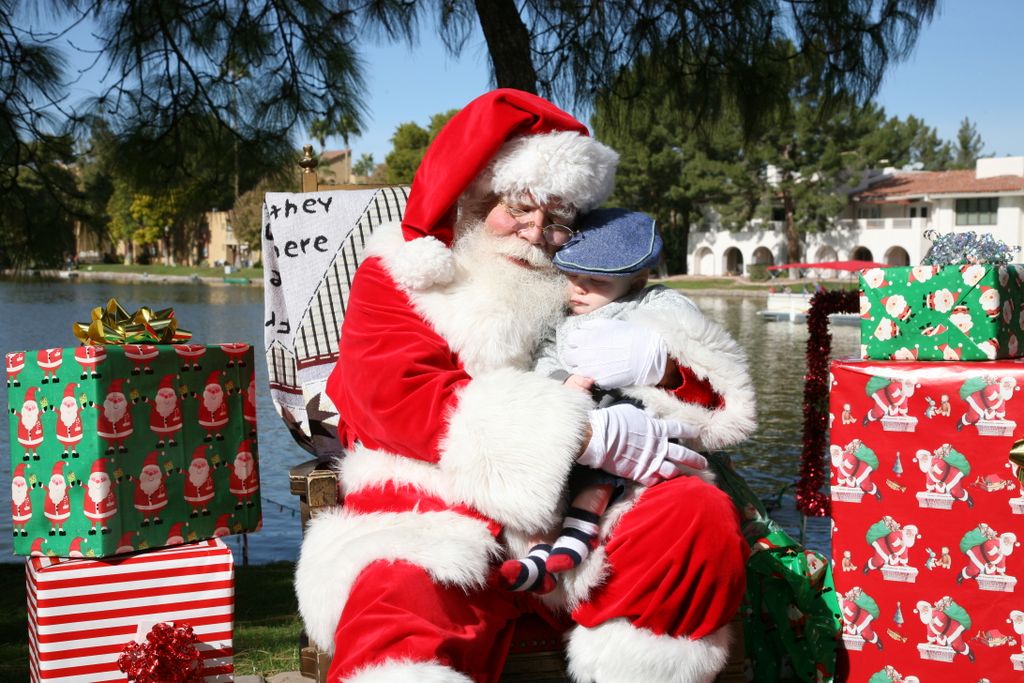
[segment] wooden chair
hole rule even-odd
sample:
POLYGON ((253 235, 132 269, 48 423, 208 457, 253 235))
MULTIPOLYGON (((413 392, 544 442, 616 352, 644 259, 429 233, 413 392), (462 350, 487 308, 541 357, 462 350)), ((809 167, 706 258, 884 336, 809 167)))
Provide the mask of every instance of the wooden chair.
MULTIPOLYGON (((336 412, 323 392, 323 382, 337 358, 337 335, 352 277, 360 261, 367 236, 382 222, 400 219, 408 194, 406 187, 362 185, 320 185, 311 146, 305 146, 302 162, 302 192, 357 191, 367 204, 355 226, 337 246, 337 252, 293 329, 293 313, 283 314, 272 294, 287 285, 283 271, 275 267, 275 253, 268 215, 264 220, 264 270, 268 295, 267 312, 267 357, 272 394, 277 408, 298 443, 317 457, 292 468, 289 473, 291 493, 299 497, 302 529, 318 510, 342 504, 338 479, 327 462, 338 453, 336 412), (287 315, 289 345, 274 336, 287 315)), ((518 621, 501 681, 559 683, 567 680, 561 634, 537 617, 524 617, 518 621)), ((324 682, 330 657, 303 639, 300 645, 300 672, 304 676, 320 683, 324 682)), ((742 644, 742 626, 738 618, 733 624, 737 640, 728 667, 718 678, 719 683, 738 683, 743 680, 745 654, 742 644)))

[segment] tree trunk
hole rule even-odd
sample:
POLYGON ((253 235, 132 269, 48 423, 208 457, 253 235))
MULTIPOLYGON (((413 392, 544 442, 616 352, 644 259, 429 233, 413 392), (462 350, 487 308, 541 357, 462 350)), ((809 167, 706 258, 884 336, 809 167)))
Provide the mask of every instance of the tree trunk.
MULTIPOLYGON (((801 249, 800 240, 800 236, 797 231, 795 223, 794 210, 794 203, 792 197, 789 193, 784 193, 783 198, 783 204, 785 215, 786 245, 787 253, 787 262, 792 263, 799 262, 801 249)), ((789 278, 794 278, 798 277, 798 269, 788 269, 789 278)))
POLYGON ((536 72, 532 63, 529 33, 521 18, 514 0, 475 0, 476 11, 492 62, 497 86, 513 88, 537 94, 537 79, 536 72))

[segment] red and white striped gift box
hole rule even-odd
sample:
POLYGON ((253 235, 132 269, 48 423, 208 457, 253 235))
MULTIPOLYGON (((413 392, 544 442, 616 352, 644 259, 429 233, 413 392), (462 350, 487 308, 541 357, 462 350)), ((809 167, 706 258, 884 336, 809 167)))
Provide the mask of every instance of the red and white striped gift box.
POLYGON ((203 656, 206 683, 229 683, 233 678, 232 643, 234 596, 233 558, 230 550, 218 538, 207 541, 103 560, 30 557, 26 562, 31 680, 73 683, 124 683, 126 676, 119 670, 116 659, 140 629, 145 633, 157 622, 188 623, 197 636, 196 647, 203 656))

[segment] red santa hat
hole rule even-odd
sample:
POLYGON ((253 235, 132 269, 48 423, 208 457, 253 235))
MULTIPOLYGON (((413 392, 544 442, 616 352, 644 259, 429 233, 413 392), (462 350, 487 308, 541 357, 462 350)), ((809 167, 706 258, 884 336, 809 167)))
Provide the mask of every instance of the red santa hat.
POLYGON ((35 556, 39 556, 43 555, 42 548, 44 542, 44 538, 36 538, 33 542, 30 551, 30 555, 35 556))
POLYGON ((73 556, 74 553, 82 554, 81 546, 83 541, 83 537, 75 537, 71 542, 68 551, 69 555, 73 556))
POLYGON ((19 463, 15 468, 12 476, 14 479, 21 478, 25 478, 25 467, 26 467, 24 463, 19 463))
POLYGON ((177 522, 170 527, 167 539, 167 543, 176 542, 183 542, 184 539, 183 534, 183 528, 184 524, 181 522, 177 522))
POLYGON ((147 456, 143 464, 143 470, 147 467, 152 466, 157 467, 158 465, 157 459, 158 455, 156 451, 151 451, 147 456))
POLYGON ((159 389, 174 389, 175 374, 168 374, 164 375, 159 384, 159 389))
POLYGON ((193 452, 192 457, 192 461, 201 460, 206 461, 206 448, 207 448, 205 444, 200 444, 193 452))
POLYGON ((135 532, 133 531, 125 531, 122 535, 118 543, 118 546, 116 552, 120 553, 123 552, 130 552, 134 550, 134 547, 132 542, 135 532))
POLYGON ((209 373, 206 381, 205 386, 214 385, 220 385, 220 379, 223 371, 216 370, 209 373))
POLYGON ((36 400, 35 396, 37 389, 36 387, 30 387, 26 390, 24 401, 25 403, 30 402, 35 402, 36 400))
POLYGON ((64 466, 67 464, 63 461, 58 461, 53 465, 51 477, 55 476, 64 476, 64 466))
POLYGON ((101 473, 106 474, 107 472, 106 467, 108 459, 106 458, 99 458, 93 462, 90 473, 101 473))
POLYGON ((70 382, 65 386, 64 395, 65 398, 74 398, 74 393, 79 385, 74 382, 70 382))
POLYGON ((237 454, 246 453, 252 454, 253 453, 251 445, 251 441, 248 439, 244 439, 240 444, 237 451, 237 454))
POLYGON ((116 378, 111 381, 108 388, 107 395, 118 393, 124 394, 122 386, 125 381, 125 378, 116 378))
POLYGON ((217 536, 222 536, 230 534, 229 525, 228 527, 230 515, 226 513, 219 516, 215 524, 214 535, 217 536))
POLYGON ((589 136, 586 126, 549 102, 533 94, 508 88, 491 91, 470 102, 445 125, 428 149, 415 175, 402 223, 402 235, 414 250, 402 265, 417 270, 400 278, 411 286, 424 287, 450 276, 449 260, 459 199, 465 194, 480 197, 490 194, 530 194, 540 204, 555 198, 584 212, 602 203, 612 191, 619 154, 589 136))

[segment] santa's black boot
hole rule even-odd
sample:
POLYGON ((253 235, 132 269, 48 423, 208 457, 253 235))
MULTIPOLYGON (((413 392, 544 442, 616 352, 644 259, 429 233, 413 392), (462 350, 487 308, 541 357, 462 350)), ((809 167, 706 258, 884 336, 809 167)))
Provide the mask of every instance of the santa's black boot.
POLYGON ((208 434, 204 437, 203 442, 208 443, 212 442, 213 438, 210 434, 208 434))
POLYGON ((80 375, 80 380, 84 380, 88 379, 88 373, 86 372, 82 372, 80 375))
POLYGON ((223 434, 219 433, 215 437, 217 441, 222 441, 225 439, 224 438, 223 434))
POLYGON ((66 531, 62 528, 61 528, 58 533, 59 536, 66 536, 66 531))
POLYGON ((246 504, 247 507, 254 507, 255 504, 254 503, 252 500, 248 500, 246 504))
POLYGON ((204 508, 202 511, 202 515, 204 516, 208 516, 210 515, 210 511, 208 509, 204 508))
POLYGON ((23 528, 21 531, 21 535, 22 537, 26 537, 28 535, 27 531, 23 528))
POLYGON ((154 525, 162 525, 163 521, 160 517, 154 517, 153 521, 154 525))
POLYGON ((140 375, 141 373, 140 369, 136 367, 131 370, 131 375, 136 376, 140 375))
POLYGON ((95 527, 91 527, 87 533, 91 536, 94 535, 96 535, 96 531, 95 527))
POLYGON ((128 448, 122 444, 118 447, 119 454, 120 453, 126 453, 128 452, 128 448))
POLYGON ((56 534, 56 530, 53 528, 52 527, 48 533, 49 536, 55 536, 56 534))
POLYGON ((116 448, 114 446, 110 446, 105 450, 105 455, 112 455, 116 452, 116 448))
POLYGON ((197 510, 193 509, 193 510, 190 514, 190 518, 196 518, 199 516, 199 512, 197 510))
POLYGON ((33 452, 32 456, 33 460, 40 460, 40 456, 38 452, 33 452))
POLYGON ((166 444, 170 447, 175 447, 179 444, 172 438, 166 444))
POLYGON ((142 522, 141 520, 140 526, 144 527, 148 527, 151 521, 147 518, 143 518, 142 522))
POLYGON ((152 368, 147 366, 144 371, 144 374, 148 375, 152 375, 154 371, 153 370, 152 368))
POLYGON ((40 380, 41 384, 47 384, 49 381, 49 379, 45 376, 40 380))
POLYGON ((69 452, 66 450, 64 450, 61 456, 62 459, 68 459, 70 456, 69 452))
POLYGON ((73 459, 74 458, 78 458, 79 456, 79 454, 76 449, 72 449, 71 454, 73 459))
POLYGON ((111 532, 110 531, 109 527, 105 526, 103 526, 101 532, 101 534, 108 534, 111 532))
POLYGON ((59 377, 57 377, 56 375, 52 378, 51 382, 55 384, 59 383, 59 377))

